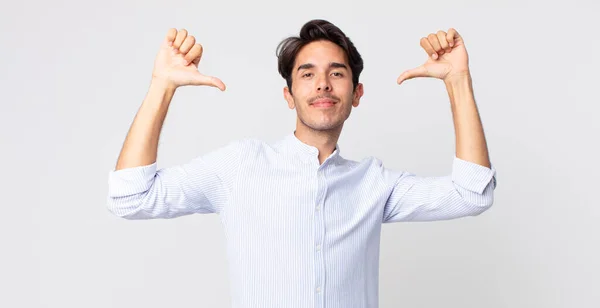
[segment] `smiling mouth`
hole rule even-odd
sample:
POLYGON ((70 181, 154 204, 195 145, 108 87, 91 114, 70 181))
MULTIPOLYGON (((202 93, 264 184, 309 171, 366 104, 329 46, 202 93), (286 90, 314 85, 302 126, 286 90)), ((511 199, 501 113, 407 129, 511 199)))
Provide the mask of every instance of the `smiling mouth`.
POLYGON ((336 104, 336 102, 330 99, 318 99, 311 104, 311 106, 318 108, 326 108, 331 107, 336 104))

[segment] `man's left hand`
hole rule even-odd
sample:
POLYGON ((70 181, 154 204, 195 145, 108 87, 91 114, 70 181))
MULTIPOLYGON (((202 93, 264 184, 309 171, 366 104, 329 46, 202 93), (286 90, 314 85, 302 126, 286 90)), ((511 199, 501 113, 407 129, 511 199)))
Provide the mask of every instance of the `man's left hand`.
POLYGON ((403 72, 397 79, 398 85, 406 80, 419 77, 431 77, 441 79, 446 82, 455 77, 469 75, 468 59, 468 55, 462 38, 455 29, 451 28, 447 32, 439 31, 421 39, 420 44, 428 55, 427 61, 421 66, 403 72))

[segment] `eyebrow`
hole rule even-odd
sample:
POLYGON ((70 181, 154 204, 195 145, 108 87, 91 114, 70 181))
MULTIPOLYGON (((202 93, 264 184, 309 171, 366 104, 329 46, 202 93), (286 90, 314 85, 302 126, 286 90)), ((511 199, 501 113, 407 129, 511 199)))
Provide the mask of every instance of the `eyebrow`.
MULTIPOLYGON (((347 67, 345 64, 336 62, 331 62, 329 66, 331 68, 342 68, 347 69, 347 67)), ((297 70, 299 71, 303 69, 307 69, 314 68, 315 66, 315 65, 311 63, 307 63, 299 66, 297 70)))

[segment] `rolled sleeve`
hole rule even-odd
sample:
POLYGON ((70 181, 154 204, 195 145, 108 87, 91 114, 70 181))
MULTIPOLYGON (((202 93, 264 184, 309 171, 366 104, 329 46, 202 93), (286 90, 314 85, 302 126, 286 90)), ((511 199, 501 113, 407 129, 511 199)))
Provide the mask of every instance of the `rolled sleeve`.
POLYGON ((452 171, 452 181, 457 185, 467 190, 481 194, 483 193, 485 189, 490 183, 492 180, 493 190, 496 186, 496 170, 494 165, 492 163, 490 168, 468 161, 459 158, 454 156, 452 171))
POLYGON ((157 169, 157 164, 156 162, 149 165, 135 167, 126 169, 116 170, 112 170, 109 172, 108 191, 108 197, 121 197, 138 194, 147 191, 152 185, 157 169))
POLYGON ((418 221, 426 221, 447 220, 470 216, 476 216, 484 212, 492 206, 494 198, 494 190, 496 186, 496 169, 492 164, 490 168, 454 157, 451 174, 443 176, 418 176, 409 172, 394 172, 384 169, 384 180, 391 189, 385 205, 383 222, 418 221))
POLYGON ((142 219, 173 218, 190 214, 219 213, 227 204, 241 161, 241 153, 244 149, 242 142, 231 142, 226 145, 182 164, 164 168, 157 168, 157 163, 111 171, 109 177, 107 202, 109 211, 118 216, 128 219, 142 219))

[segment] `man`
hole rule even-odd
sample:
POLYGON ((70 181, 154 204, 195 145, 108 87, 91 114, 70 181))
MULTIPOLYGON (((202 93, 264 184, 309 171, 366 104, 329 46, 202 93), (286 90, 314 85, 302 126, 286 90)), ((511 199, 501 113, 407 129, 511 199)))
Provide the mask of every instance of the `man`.
POLYGON ((278 47, 279 71, 286 80, 284 95, 289 107, 297 112, 296 130, 271 145, 253 138, 235 141, 182 165, 158 169, 156 159, 159 134, 173 94, 178 87, 189 85, 207 85, 226 90, 221 79, 203 75, 197 71, 203 48, 184 30, 170 30, 156 58, 151 85, 127 136, 115 169, 110 172, 108 207, 112 213, 127 219, 171 218, 196 213, 218 213, 226 234, 233 307, 325 307, 329 308, 378 307, 378 281, 380 232, 382 223, 406 221, 432 221, 479 215, 492 205, 495 186, 495 170, 490 163, 483 131, 472 92, 466 49, 462 38, 454 29, 429 35, 420 41, 429 58, 424 65, 401 74, 397 83, 416 77, 434 77, 444 81, 450 97, 456 134, 456 153, 451 174, 443 177, 420 177, 407 172, 388 170, 379 159, 371 157, 358 162, 343 158, 337 141, 352 108, 358 106, 364 89, 358 78, 363 67, 362 58, 352 43, 338 27, 324 20, 313 20, 303 26, 298 37, 286 38, 278 47))

